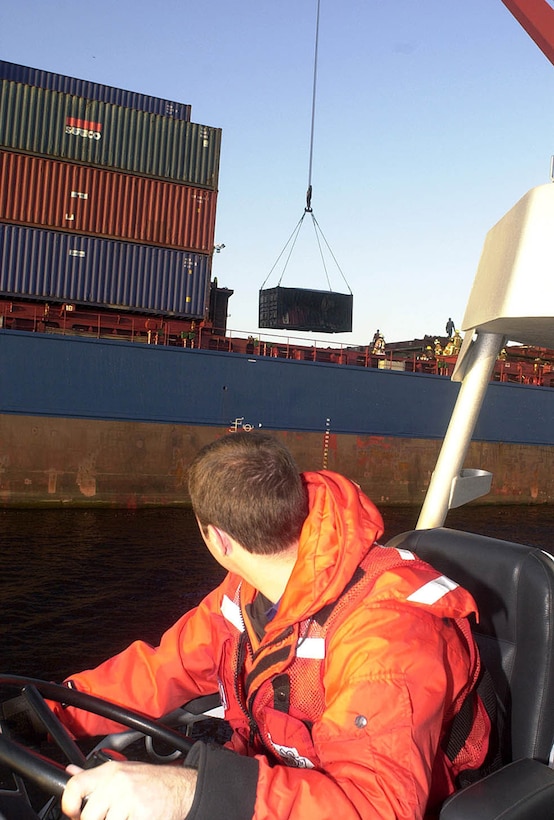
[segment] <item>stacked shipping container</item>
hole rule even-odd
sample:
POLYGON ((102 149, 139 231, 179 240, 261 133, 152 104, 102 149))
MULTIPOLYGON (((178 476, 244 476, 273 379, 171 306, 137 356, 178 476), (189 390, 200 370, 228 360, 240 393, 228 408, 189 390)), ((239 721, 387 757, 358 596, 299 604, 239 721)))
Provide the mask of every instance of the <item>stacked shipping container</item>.
POLYGON ((89 164, 207 187, 213 190, 217 185, 218 165, 221 133, 219 129, 165 117, 115 105, 3 80, 0 87, 0 130, 2 147, 23 152, 72 160, 89 164))
POLYGON ((11 223, 0 226, 0 293, 53 301, 68 301, 199 318, 204 316, 208 302, 215 223, 221 130, 189 122, 191 107, 0 61, 0 222, 11 223))
POLYGON ((174 248, 207 253, 213 251, 216 198, 216 192, 198 187, 169 182, 29 155, 0 151, 0 220, 23 225, 90 234, 96 236, 157 244, 174 248))
POLYGON ((196 254, 159 247, 95 238, 83 235, 41 230, 12 225, 0 225, 0 247, 1 289, 6 294, 25 294, 33 299, 76 302, 97 307, 102 306, 121 309, 131 309, 182 316, 202 317, 210 271, 210 255, 196 254))
POLYGON ((0 78, 28 85, 65 93, 89 99, 112 103, 125 107, 183 120, 190 121, 191 113, 191 106, 181 103, 109 86, 0 60, 0 78))

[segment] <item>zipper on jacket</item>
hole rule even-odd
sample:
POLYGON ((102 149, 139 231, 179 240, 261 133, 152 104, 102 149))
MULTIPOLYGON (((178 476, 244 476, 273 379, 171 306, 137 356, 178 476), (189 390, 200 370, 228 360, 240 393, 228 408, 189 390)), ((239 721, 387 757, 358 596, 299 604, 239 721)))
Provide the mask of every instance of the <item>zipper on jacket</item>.
MULTIPOLYGON (((293 626, 286 627, 281 633, 254 652, 249 637, 241 607, 239 606, 239 611, 243 629, 240 636, 237 651, 237 660, 234 675, 234 688, 235 696, 248 722, 250 730, 249 741, 250 746, 253 747, 257 736, 264 747, 268 748, 257 723, 253 716, 253 705, 257 692, 253 692, 249 704, 246 695, 246 689, 241 680, 246 652, 247 650, 253 663, 259 653, 289 637, 295 631, 293 626)), ((256 671, 252 668, 250 675, 256 671)))
POLYGON ((252 659, 253 653, 242 614, 242 611, 239 605, 239 610, 243 628, 239 640, 239 644, 237 649, 236 664, 234 672, 234 690, 236 699, 241 709, 247 720, 250 729, 249 742, 250 746, 253 747, 256 735, 260 735, 259 729, 252 715, 249 711, 246 704, 246 694, 241 683, 241 674, 243 669, 246 652, 248 650, 252 659))

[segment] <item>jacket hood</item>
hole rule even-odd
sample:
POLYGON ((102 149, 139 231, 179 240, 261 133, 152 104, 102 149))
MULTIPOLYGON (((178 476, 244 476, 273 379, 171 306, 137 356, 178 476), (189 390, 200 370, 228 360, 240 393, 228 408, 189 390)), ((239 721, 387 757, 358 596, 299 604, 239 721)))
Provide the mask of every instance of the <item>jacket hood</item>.
MULTIPOLYGON (((300 536, 297 561, 282 599, 279 611, 287 614, 287 621, 297 621, 308 617, 338 597, 371 547, 384 531, 382 516, 375 506, 356 484, 339 474, 329 471, 302 473, 307 488, 309 500, 309 512, 300 536)), ((280 620, 278 614, 274 622, 280 620)))

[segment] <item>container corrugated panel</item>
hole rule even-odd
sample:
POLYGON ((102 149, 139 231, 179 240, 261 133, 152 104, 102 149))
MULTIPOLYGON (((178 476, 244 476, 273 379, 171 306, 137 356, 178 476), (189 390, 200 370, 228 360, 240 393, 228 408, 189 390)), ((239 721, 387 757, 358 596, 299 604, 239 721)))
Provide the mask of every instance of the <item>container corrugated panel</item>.
POLYGON ((203 317, 207 302, 211 268, 211 256, 138 244, 3 224, 0 228, 0 294, 26 296, 46 301, 52 300, 194 317, 203 317))
POLYGON ((0 220, 33 226, 155 244, 203 253, 212 253, 214 242, 217 192, 206 189, 51 159, 0 150, 0 220))
POLYGON ((80 96, 88 99, 101 101, 177 119, 186 121, 190 121, 191 115, 191 106, 186 104, 106 85, 0 60, 0 78, 59 92, 80 96))
POLYGON ((110 104, 3 80, 0 89, 0 147, 106 167, 206 187, 212 190, 217 189, 221 140, 221 129, 164 117, 110 104))
POLYGON ((259 328, 266 328, 324 332, 329 333, 352 331, 352 315, 353 299, 352 294, 342 294, 337 292, 295 288, 279 287, 259 291, 259 328))

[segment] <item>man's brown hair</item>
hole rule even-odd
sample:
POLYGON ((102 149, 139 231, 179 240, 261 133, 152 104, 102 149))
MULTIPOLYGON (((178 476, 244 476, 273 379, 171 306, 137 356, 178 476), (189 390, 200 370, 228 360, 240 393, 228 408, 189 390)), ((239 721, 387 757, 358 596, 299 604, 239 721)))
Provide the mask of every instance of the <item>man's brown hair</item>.
POLYGON ((271 554, 282 552, 297 540, 308 511, 307 492, 295 461, 287 448, 271 435, 252 431, 232 433, 205 446, 196 456, 189 469, 189 490, 194 511, 203 529, 210 524, 224 530, 250 553, 271 554))

